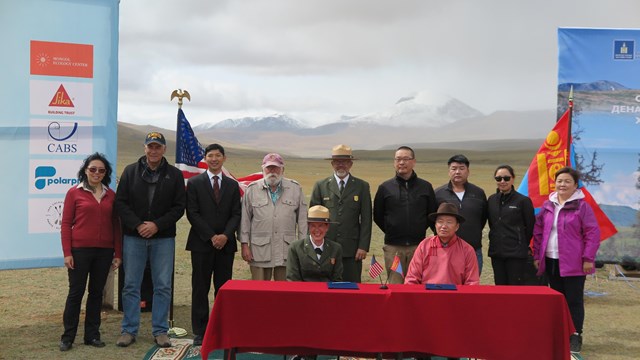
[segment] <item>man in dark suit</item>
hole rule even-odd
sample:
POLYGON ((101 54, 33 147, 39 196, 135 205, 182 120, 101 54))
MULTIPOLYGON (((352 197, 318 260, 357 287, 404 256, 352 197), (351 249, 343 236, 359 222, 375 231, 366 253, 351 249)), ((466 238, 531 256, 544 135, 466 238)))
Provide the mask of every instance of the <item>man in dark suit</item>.
POLYGON ((187 186, 187 216, 191 226, 185 250, 191 251, 192 273, 192 324, 194 335, 194 345, 201 345, 209 317, 209 304, 208 295, 213 274, 214 296, 225 282, 232 278, 234 255, 237 250, 236 237, 236 232, 240 223, 241 211, 240 193, 238 183, 234 180, 224 175, 222 171, 223 164, 226 159, 224 148, 218 144, 211 144, 205 150, 205 160, 209 168, 206 172, 189 179, 187 186))
POLYGON ((366 257, 370 245, 372 225, 372 207, 369 183, 351 175, 350 170, 355 159, 349 146, 343 145, 337 145, 332 150, 331 164, 334 170, 334 174, 317 182, 313 189, 309 206, 322 205, 330 210, 332 224, 331 224, 327 233, 326 238, 341 245, 343 252, 343 281, 361 282, 362 262, 366 257))

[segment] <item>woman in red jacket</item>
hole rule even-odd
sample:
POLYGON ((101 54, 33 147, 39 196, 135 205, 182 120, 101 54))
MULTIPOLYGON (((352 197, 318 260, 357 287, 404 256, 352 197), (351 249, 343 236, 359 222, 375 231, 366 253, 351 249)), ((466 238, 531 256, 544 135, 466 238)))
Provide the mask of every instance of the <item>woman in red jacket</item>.
POLYGON ((61 235, 65 266, 68 270, 69 288, 63 317, 64 329, 59 346, 60 351, 67 351, 71 349, 76 336, 79 320, 81 304, 88 278, 89 282, 84 331, 84 344, 96 347, 104 347, 105 343, 101 341, 99 329, 101 321, 102 293, 111 267, 115 269, 121 264, 122 252, 120 222, 113 208, 115 193, 108 186, 111 180, 112 168, 103 154, 95 153, 86 158, 78 173, 79 184, 73 187, 67 192, 64 202, 61 230, 61 235))

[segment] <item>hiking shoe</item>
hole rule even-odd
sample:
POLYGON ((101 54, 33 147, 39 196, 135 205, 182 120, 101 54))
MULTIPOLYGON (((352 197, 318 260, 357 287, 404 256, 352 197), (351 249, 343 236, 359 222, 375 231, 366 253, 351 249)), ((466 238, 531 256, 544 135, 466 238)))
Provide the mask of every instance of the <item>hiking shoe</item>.
POLYGON ((582 338, 581 334, 572 334, 570 337, 570 349, 571 353, 580 353, 582 344, 582 338))
POLYGON ((65 352, 63 351, 68 351, 72 348, 73 344, 72 342, 68 341, 60 341, 59 346, 59 350, 65 352))
POLYGON ((135 343, 136 339, 134 335, 127 333, 122 333, 120 337, 118 339, 116 343, 117 346, 122 347, 127 347, 132 344, 135 343))
POLYGON ((160 347, 165 348, 170 347, 172 346, 169 338, 167 334, 161 334, 156 336, 155 337, 155 343, 160 347))
POLYGON ((193 340, 193 346, 202 346, 203 340, 203 336, 199 335, 195 335, 194 339, 193 340))

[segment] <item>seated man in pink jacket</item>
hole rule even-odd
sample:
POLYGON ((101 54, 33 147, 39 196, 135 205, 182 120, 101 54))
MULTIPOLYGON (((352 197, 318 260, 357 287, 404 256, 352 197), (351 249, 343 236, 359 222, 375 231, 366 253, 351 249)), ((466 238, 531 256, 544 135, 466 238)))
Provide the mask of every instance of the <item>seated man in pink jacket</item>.
POLYGON ((438 284, 479 285, 479 273, 476 253, 472 246, 455 234, 461 223, 466 220, 459 214, 456 206, 450 203, 441 203, 436 213, 429 214, 429 219, 435 222, 437 235, 426 238, 418 245, 410 264, 405 280, 405 284, 424 284, 429 283, 438 284))

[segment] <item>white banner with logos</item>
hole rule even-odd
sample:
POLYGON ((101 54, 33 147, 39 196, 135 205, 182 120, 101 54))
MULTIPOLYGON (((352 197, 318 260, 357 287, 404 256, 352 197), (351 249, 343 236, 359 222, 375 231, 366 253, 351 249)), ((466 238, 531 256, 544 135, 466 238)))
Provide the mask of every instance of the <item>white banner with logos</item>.
POLYGON ((0 66, 4 86, 0 87, 0 156, 4 175, 0 191, 4 215, 0 219, 0 270, 8 269, 63 266, 63 261, 60 236, 60 229, 64 198, 70 187, 77 185, 78 172, 84 158, 95 151, 104 153, 115 169, 117 150, 118 24, 119 0, 88 0, 81 3, 51 0, 31 0, 24 2, 12 2, 10 11, 0 11, 0 31, 5 34, 0 66))

